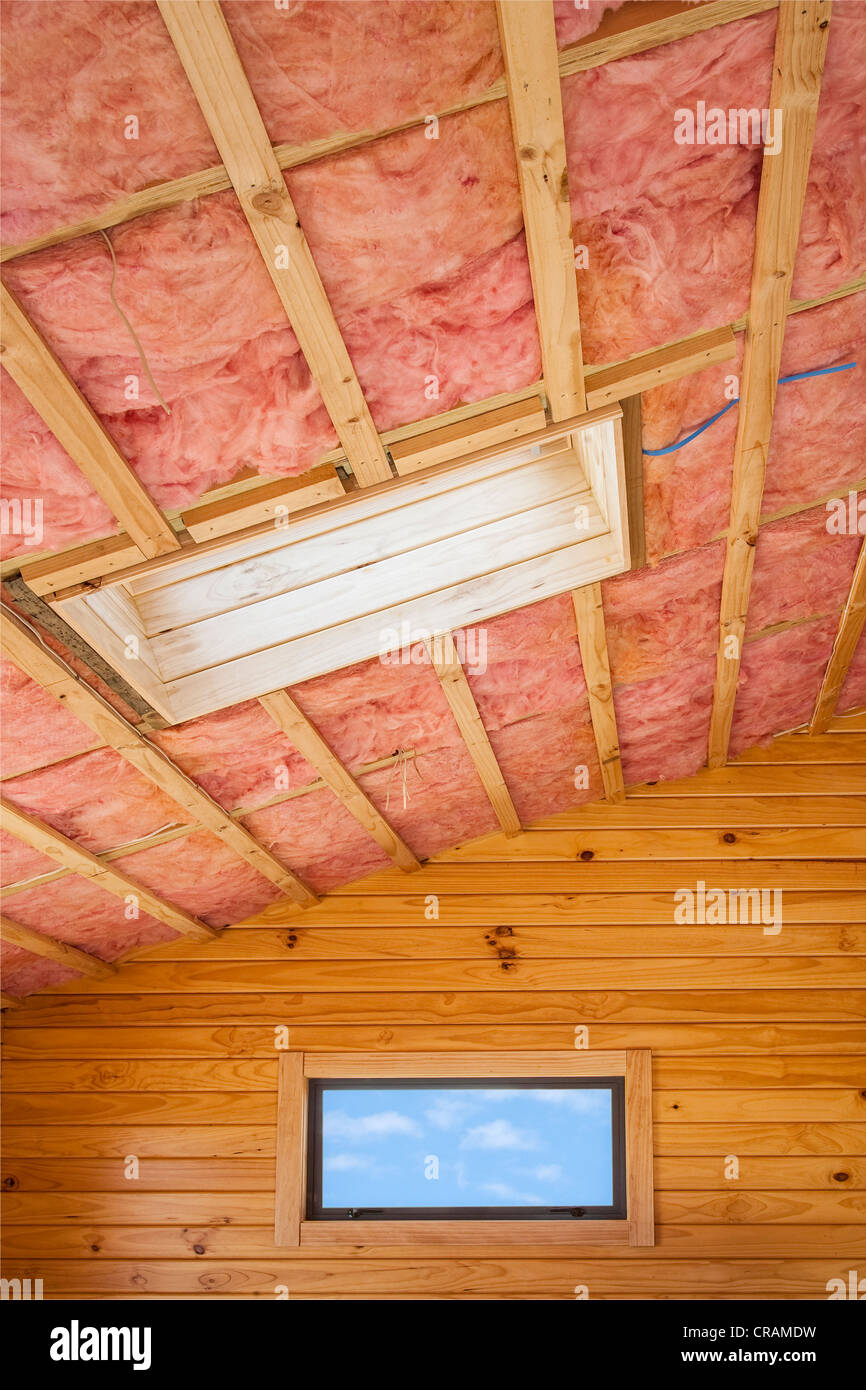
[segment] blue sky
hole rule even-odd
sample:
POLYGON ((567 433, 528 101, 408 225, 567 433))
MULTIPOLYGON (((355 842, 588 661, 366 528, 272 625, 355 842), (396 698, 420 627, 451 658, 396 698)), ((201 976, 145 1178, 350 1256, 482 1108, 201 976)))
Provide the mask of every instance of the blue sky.
POLYGON ((325 1089, 323 1096, 323 1203, 324 1207, 609 1205, 611 1201, 611 1091, 604 1089, 437 1089, 325 1089))

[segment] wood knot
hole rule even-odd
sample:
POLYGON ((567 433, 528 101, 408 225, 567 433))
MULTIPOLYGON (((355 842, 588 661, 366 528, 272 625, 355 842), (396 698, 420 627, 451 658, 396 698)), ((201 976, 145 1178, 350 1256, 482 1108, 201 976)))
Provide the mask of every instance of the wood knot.
POLYGON ((732 832, 725 832, 722 837, 723 841, 728 844, 732 844, 736 843, 737 836, 732 832))
POLYGON ((837 1182, 845 1182, 849 1180, 850 1175, 846 1172, 838 1172, 833 1174, 833 1180, 837 1182))
POLYGON ((275 189, 265 189, 254 195, 251 199, 251 205, 257 211, 265 214, 278 215, 282 212, 286 195, 275 189))
POLYGON ((594 858, 594 852, 588 849, 580 852, 579 857, 582 861, 587 862, 594 858))
POLYGON ((511 926, 501 925, 495 928, 495 935, 499 937, 503 936, 506 937, 510 937, 514 934, 511 926))
POLYGON ((18 1188, 19 1184, 19 1180, 14 1175, 10 1175, 3 1179, 3 1187, 7 1190, 14 1190, 18 1188))
POLYGON ((198 1243, 193 1246, 194 1254, 201 1255, 205 1254, 205 1246, 199 1243, 198 1243))
POLYGON ((537 148, 531 144, 522 146, 518 151, 518 156, 521 161, 528 162, 535 160, 539 157, 539 152, 537 148))

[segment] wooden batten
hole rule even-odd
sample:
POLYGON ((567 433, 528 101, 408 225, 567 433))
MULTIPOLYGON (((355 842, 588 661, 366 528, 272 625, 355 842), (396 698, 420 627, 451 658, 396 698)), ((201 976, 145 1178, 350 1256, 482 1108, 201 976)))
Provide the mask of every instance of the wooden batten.
POLYGON ((3 323, 2 364, 23 394, 94 488, 143 555, 153 557, 177 550, 180 544, 173 529, 149 495, 68 373, 37 331, 12 293, 4 285, 0 290, 3 323))
POLYGON ((496 758, 462 665, 451 632, 433 637, 427 644, 430 658, 460 732, 489 800, 506 835, 516 835, 521 829, 520 820, 496 758))
POLYGON ((217 0, 158 0, 161 13, 257 243, 263 259, 357 480, 362 487, 391 478, 391 471, 350 358, 320 278, 259 111, 217 0))
POLYGON ((332 464, 324 464, 296 477, 275 480, 245 491, 239 495, 203 503, 184 512, 182 518, 185 529, 196 542, 202 542, 264 523, 284 525, 292 514, 344 495, 346 489, 332 464))
POLYGON ((733 360, 737 354, 736 340, 731 325, 725 325, 636 355, 624 361, 606 366, 586 368, 587 407, 592 410, 627 398, 722 362, 733 360))
POLYGON ((527 434, 543 430, 546 424, 545 413, 539 397, 512 402, 475 416, 467 421, 457 421, 417 435, 396 441, 388 448, 397 471, 402 476, 462 457, 489 446, 509 443, 527 434))
POLYGON ((419 861, 402 839, 366 795, 309 719, 284 689, 261 697, 260 703, 266 711, 351 814, 400 868, 411 871, 420 867, 419 861))
POLYGON ((735 704, 777 386, 795 258, 797 252, 829 30, 830 0, 803 0, 798 5, 783 4, 779 10, 772 84, 768 106, 782 127, 775 132, 782 144, 777 153, 764 155, 758 205, 755 246, 733 470, 732 496, 720 614, 720 632, 707 764, 716 768, 726 761, 735 704))

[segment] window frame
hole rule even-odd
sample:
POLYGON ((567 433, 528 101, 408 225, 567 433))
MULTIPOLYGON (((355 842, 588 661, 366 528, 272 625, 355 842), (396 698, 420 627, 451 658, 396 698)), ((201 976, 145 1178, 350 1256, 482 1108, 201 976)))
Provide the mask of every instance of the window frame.
POLYGON ((652 1155, 651 1052, 647 1049, 600 1051, 576 1050, 559 1052, 391 1053, 327 1053, 287 1051, 280 1054, 275 1197, 275 1243, 285 1247, 325 1248, 342 1245, 422 1245, 497 1244, 654 1245, 652 1155), (458 1216, 447 1208, 444 1215, 403 1215, 398 1212, 367 1218, 308 1217, 308 1176, 310 1160, 310 1082, 376 1083, 417 1080, 432 1084, 466 1081, 507 1080, 529 1085, 552 1079, 618 1080, 624 1080, 625 1216, 580 1217, 535 1215, 458 1216))

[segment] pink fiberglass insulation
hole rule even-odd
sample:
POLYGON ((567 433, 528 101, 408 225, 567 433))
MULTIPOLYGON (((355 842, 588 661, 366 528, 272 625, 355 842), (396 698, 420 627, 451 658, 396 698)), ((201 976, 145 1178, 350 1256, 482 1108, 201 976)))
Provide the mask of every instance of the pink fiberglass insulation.
POLYGON ((0 758, 4 776, 13 776, 78 754, 99 744, 99 738, 73 715, 50 694, 6 659, 0 659, 0 695, 3 705, 3 717, 0 723, 0 758))
POLYGON ((391 862, 381 849, 329 790, 323 789, 259 810, 244 818, 244 823, 254 836, 280 859, 289 864, 315 892, 324 892, 384 867, 391 862))
POLYGON ((4 795, 17 806, 38 818, 93 853, 120 847, 169 827, 189 823, 189 816, 184 810, 112 749, 104 749, 67 760, 61 768, 51 767, 3 783, 4 795))
MULTIPOLYGON (((738 414, 735 406, 697 439, 671 454, 655 457, 643 454, 643 467, 646 547, 648 560, 652 565, 664 556, 703 545, 728 527, 730 508, 733 459, 738 414)), ((662 449, 691 433, 739 393, 744 336, 737 335, 737 358, 645 392, 642 397, 642 434, 644 448, 662 449)))
POLYGON ((413 118, 422 118, 485 91, 502 72, 495 6, 470 0, 435 0, 421 4, 411 0, 395 3, 318 0, 277 9, 271 0, 230 0, 222 7, 273 143, 302 143, 347 131, 384 130, 413 118))
POLYGON ((677 110, 696 110, 698 100, 723 110, 767 107, 776 19, 768 12, 564 78, 562 86, 575 244, 587 247, 587 262, 578 275, 585 358, 591 362, 611 361, 703 328, 735 320, 747 308, 762 152, 759 145, 676 143, 677 110))
POLYGON ((7 831, 0 830, 0 875, 4 886, 56 871, 58 867, 56 863, 40 852, 24 844, 7 831))
POLYGON ((837 713, 847 711, 866 705, 866 631, 859 640, 837 703, 837 713))
MULTIPOLYGON (((7 185, 5 240, 19 240, 82 218, 145 186, 219 164, 219 158, 156 6, 112 0, 47 5, 29 0, 4 5, 4 157, 7 185), (127 138, 129 114, 139 118, 135 138, 127 138)), ((378 130, 438 111, 481 92, 499 75, 502 66, 493 4, 457 3, 308 3, 277 10, 271 0, 230 0, 224 11, 273 141, 299 143, 348 131, 378 130)))
POLYGON ((219 164, 219 156, 155 4, 92 0, 46 4, 33 0, 3 0, 3 87, 4 243, 16 242, 86 218, 126 195, 148 185, 219 164), (130 114, 138 118, 135 139, 127 136, 130 114))
POLYGON ((143 912, 137 918, 125 916, 132 908, 124 900, 106 892, 88 880, 75 875, 67 875, 52 882, 17 894, 9 900, 9 915, 24 925, 111 961, 139 946, 153 945, 177 939, 178 934, 172 928, 143 912))
POLYGON ((859 535, 837 534, 828 530, 829 515, 824 506, 762 527, 758 536, 747 620, 747 637, 777 623, 838 613, 846 602, 862 539, 859 535))
POLYGON ((643 569, 606 581, 602 587, 609 658, 613 683, 622 685, 669 673, 675 667, 692 664, 716 651, 725 547, 723 541, 664 561, 656 569, 643 569))
POLYGON ((778 633, 761 637, 744 645, 731 733, 730 752, 731 758, 755 744, 768 741, 775 734, 796 728, 810 719, 831 651, 838 624, 837 616, 833 615, 778 633))
POLYGON ((570 707, 585 700, 585 685, 577 641, 574 610, 570 595, 566 594, 500 616, 455 636, 471 689, 488 732, 534 715, 570 707))
POLYGON ((412 761, 405 769, 407 804, 403 806, 403 773, 401 768, 385 769, 365 775, 360 781, 364 790, 393 827, 419 857, 428 857, 460 841, 488 833, 497 828, 497 821, 473 764, 463 744, 425 754, 412 761))
POLYGON ((771 436, 762 511, 768 516, 790 505, 814 502, 840 488, 845 491, 866 476, 866 322, 860 294, 856 294, 788 317, 780 371, 783 376, 854 360, 855 369, 779 386, 771 436))
POLYGON ((684 778, 692 775, 705 765, 716 664, 715 657, 709 657, 699 663, 634 684, 614 688, 614 700, 625 785, 684 778))
POLYGON ((497 761, 521 822, 526 824, 583 802, 601 799, 604 795, 593 732, 586 699, 565 709, 554 710, 491 730, 489 736, 497 761))
POLYGON ((14 997, 22 997, 39 990, 77 978, 77 972, 47 959, 37 957, 22 949, 4 942, 0 942, 0 976, 4 992, 14 997))
POLYGON ((280 890, 209 832, 199 831, 179 839, 114 860, 117 867, 157 894, 214 927, 221 927, 260 910, 281 896, 280 890))
POLYGON ((318 678, 291 689, 291 695, 346 766, 353 769, 408 748, 423 752, 458 743, 460 737, 438 680, 427 659, 423 645, 416 645, 398 654, 408 660, 381 661, 374 659, 318 678))
POLYGON ((248 701, 152 735, 153 741, 185 772, 226 809, 261 805, 280 792, 294 789, 316 780, 317 773, 293 748, 258 701, 248 701))
POLYGON ((866 88, 863 81, 863 56, 866 49, 866 7, 861 0, 835 0, 833 10, 805 203, 802 215, 800 245, 794 272, 793 293, 796 298, 816 298, 853 280, 866 270, 866 88))
POLYGON ((596 31, 606 13, 617 11, 625 4, 627 0, 588 0, 577 6, 573 0, 554 0, 554 11, 557 39, 560 48, 575 43, 596 31))
POLYGON ((0 415, 2 419, 4 452, 3 498, 20 502, 23 517, 35 520, 34 503, 42 509, 36 526, 2 535, 4 559, 19 556, 25 561, 35 554, 64 547, 88 538, 116 533, 119 525, 82 473, 31 406, 6 371, 0 373, 0 415))

